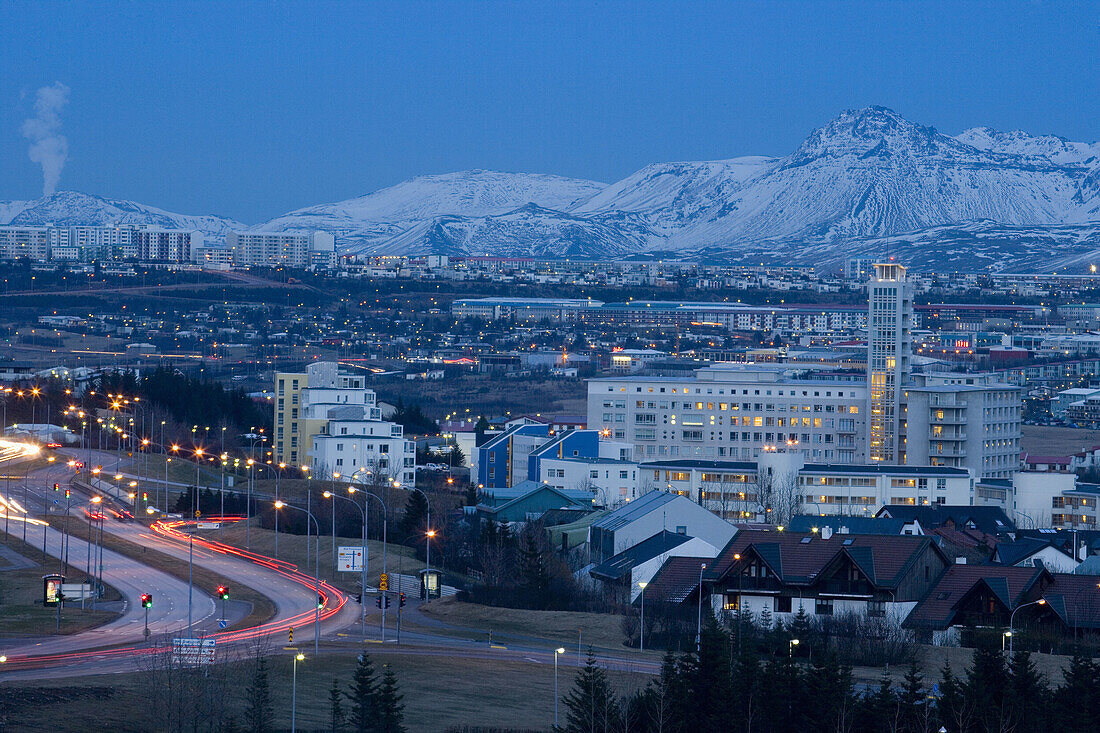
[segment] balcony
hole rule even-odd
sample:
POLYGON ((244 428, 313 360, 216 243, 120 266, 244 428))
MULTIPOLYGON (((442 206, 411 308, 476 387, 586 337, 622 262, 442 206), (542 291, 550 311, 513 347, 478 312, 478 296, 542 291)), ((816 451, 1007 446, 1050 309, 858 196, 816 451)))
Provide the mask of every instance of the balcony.
POLYGON ((929 430, 928 439, 932 441, 942 441, 946 442, 950 441, 955 442, 968 440, 966 431, 945 432, 938 434, 931 430, 929 430))

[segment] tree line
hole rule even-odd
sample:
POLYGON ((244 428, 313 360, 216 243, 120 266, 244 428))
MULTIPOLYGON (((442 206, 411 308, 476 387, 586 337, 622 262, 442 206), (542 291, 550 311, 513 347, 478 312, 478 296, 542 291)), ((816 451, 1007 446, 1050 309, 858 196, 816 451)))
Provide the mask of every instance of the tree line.
POLYGON ((899 682, 884 672, 879 684, 857 685, 849 668, 831 650, 818 654, 808 663, 788 653, 762 659, 751 644, 737 653, 729 634, 711 618, 702 632, 698 651, 683 655, 666 654, 660 673, 645 688, 628 695, 619 694, 591 652, 569 691, 561 699, 566 716, 557 733, 696 733, 802 733, 807 730, 871 733, 934 733, 942 728, 952 733, 1009 733, 1013 731, 1056 730, 1072 733, 1094 732, 1100 715, 1100 664, 1080 654, 1074 654, 1057 685, 1038 671, 1029 652, 1021 650, 1009 655, 990 643, 975 649, 970 665, 960 673, 945 664, 936 680, 927 679, 913 660, 899 682))

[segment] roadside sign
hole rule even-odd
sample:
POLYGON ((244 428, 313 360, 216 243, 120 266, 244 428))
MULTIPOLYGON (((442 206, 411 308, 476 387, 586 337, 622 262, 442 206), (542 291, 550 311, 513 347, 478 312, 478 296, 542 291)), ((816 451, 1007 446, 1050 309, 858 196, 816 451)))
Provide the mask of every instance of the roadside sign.
POLYGON ((220 522, 216 521, 197 521, 197 530, 207 530, 216 529, 220 528, 220 522))
POLYGON ((348 547, 341 546, 338 551, 338 570, 346 572, 361 572, 363 568, 364 557, 365 555, 364 548, 352 546, 348 547))
POLYGON ((384 591, 388 590, 388 573, 381 573, 379 583, 379 590, 384 591))
POLYGON ((215 639, 211 638, 200 639, 174 638, 173 643, 173 662, 183 665, 200 665, 213 663, 215 658, 215 639))
POLYGON ((220 619, 219 622, 219 628, 223 629, 227 627, 227 620, 225 619, 220 619))

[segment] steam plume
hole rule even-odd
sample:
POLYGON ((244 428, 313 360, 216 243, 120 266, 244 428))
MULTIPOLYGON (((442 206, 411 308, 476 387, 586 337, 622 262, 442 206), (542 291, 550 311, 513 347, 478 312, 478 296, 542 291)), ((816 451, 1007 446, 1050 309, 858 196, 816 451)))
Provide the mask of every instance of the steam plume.
POLYGON ((62 170, 67 159, 68 146, 66 137, 60 134, 61 124, 60 113, 67 103, 70 90, 68 86, 56 81, 52 86, 43 87, 37 90, 35 105, 35 117, 24 120, 22 128, 22 135, 31 141, 28 153, 31 160, 41 165, 44 179, 43 194, 48 195, 56 192, 62 170))

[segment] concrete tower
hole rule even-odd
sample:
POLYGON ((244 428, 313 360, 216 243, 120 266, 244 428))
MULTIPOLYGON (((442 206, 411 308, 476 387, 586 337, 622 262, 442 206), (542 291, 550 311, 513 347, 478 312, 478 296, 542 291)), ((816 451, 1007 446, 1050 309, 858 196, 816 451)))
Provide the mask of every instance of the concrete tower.
POLYGON ((870 460, 901 464, 905 462, 903 397, 910 370, 911 346, 912 300, 906 277, 906 268, 895 263, 874 264, 872 276, 868 283, 868 413, 866 422, 868 433, 868 453, 870 460))

